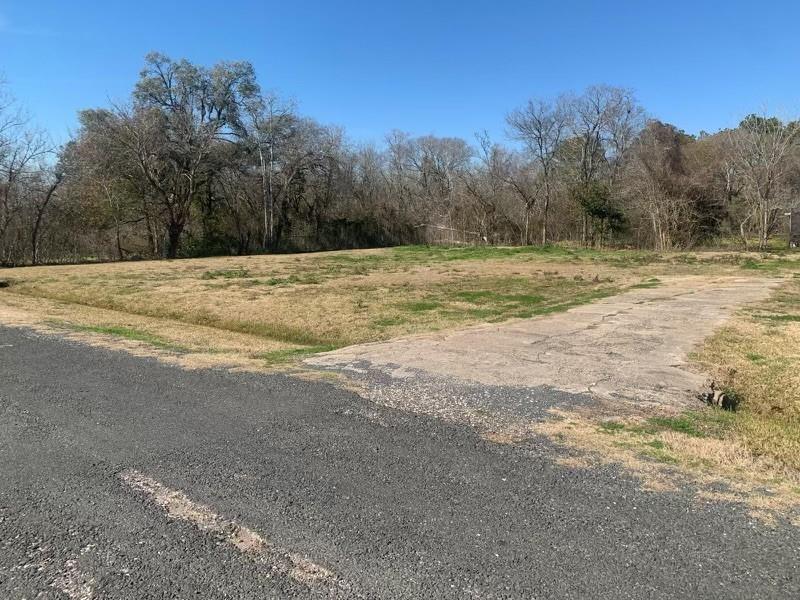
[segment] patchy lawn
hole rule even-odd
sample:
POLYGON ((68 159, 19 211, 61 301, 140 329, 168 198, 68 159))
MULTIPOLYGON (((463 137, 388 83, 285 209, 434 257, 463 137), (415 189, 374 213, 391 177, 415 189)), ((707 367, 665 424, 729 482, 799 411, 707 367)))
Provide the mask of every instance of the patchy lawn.
POLYGON ((794 469, 800 470, 800 278, 796 275, 766 301, 747 308, 705 343, 694 357, 705 369, 715 374, 718 380, 740 403, 735 417, 731 422, 731 431, 756 455, 768 456, 794 469))
POLYGON ((59 327, 130 341, 160 349, 212 355, 215 363, 244 361, 249 365, 287 363, 312 353, 358 343, 384 340, 404 335, 549 314, 633 288, 659 287, 658 275, 681 273, 745 273, 751 276, 770 275, 794 262, 795 256, 724 253, 692 254, 661 254, 633 250, 603 251, 556 246, 503 248, 414 246, 388 249, 293 255, 254 256, 9 269, 3 275, 11 284, 0 293, 0 307, 27 312, 34 321, 58 321, 59 327))

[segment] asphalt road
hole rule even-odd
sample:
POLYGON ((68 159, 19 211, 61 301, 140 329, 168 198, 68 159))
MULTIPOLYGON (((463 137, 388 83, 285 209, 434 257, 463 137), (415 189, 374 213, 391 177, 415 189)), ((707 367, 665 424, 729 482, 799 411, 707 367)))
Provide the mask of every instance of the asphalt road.
POLYGON ((543 441, 523 448, 486 443, 469 428, 375 406, 330 384, 288 378, 217 371, 186 371, 123 353, 78 345, 55 337, 0 327, 0 598, 5 599, 360 597, 370 598, 799 598, 800 532, 789 525, 767 528, 735 506, 699 503, 687 493, 647 493, 615 468, 571 469, 553 463, 556 450, 543 441))

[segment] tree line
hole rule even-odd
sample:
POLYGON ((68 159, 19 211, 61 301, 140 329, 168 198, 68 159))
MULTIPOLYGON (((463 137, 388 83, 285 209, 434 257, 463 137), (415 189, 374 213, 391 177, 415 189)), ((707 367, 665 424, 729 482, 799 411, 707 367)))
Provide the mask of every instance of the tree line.
POLYGON ((794 121, 750 114, 737 127, 712 134, 689 135, 673 125, 649 118, 630 90, 603 85, 549 99, 534 99, 506 114, 507 140, 495 140, 480 132, 471 140, 390 132, 381 146, 350 141, 340 127, 323 125, 298 113, 293 104, 261 89, 251 63, 223 61, 209 68, 155 53, 149 54, 128 102, 79 112, 79 128, 65 145, 55 148, 44 132, 33 129, 4 86, 0 95, 0 261, 1 265, 351 248, 416 243, 479 244, 541 244, 569 241, 589 246, 626 246, 667 251, 738 238, 742 246, 763 249, 785 225, 784 212, 796 206, 800 181, 800 129, 794 121))

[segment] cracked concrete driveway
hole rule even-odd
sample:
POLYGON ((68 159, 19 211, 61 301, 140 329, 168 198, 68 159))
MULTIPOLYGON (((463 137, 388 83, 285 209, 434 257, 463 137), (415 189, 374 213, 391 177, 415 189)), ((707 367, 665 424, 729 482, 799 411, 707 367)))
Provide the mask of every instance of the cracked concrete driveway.
POLYGON ((779 281, 744 278, 663 277, 658 287, 637 289, 548 317, 475 327, 459 331, 422 335, 386 342, 349 347, 310 358, 305 362, 312 366, 360 374, 373 370, 397 380, 422 377, 445 377, 484 385, 534 388, 543 386, 573 394, 590 393, 596 398, 639 406, 654 404, 684 407, 702 387, 706 376, 691 370, 687 364, 687 355, 738 307, 765 298, 779 281))

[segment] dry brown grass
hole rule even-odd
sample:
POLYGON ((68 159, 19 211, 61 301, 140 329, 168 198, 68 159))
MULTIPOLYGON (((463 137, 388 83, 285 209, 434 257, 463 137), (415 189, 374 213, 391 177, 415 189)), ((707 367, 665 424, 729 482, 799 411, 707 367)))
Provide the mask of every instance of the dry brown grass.
MULTIPOLYGON (((698 501, 722 501, 740 503, 749 507, 753 516, 770 523, 783 518, 800 524, 800 473, 770 456, 756 456, 734 431, 715 427, 710 432, 702 428, 686 433, 646 420, 609 421, 599 422, 591 417, 577 413, 554 412, 553 419, 533 427, 534 431, 573 451, 572 455, 560 460, 571 468, 590 468, 598 464, 616 464, 640 479, 645 489, 661 491, 693 490, 698 501)), ((709 418, 711 423, 715 422, 713 410, 695 413, 698 424, 709 418)))
POLYGON ((512 318, 525 318, 558 310, 616 292, 664 273, 741 272, 742 260, 763 260, 754 255, 660 255, 632 251, 604 252, 558 248, 411 248, 283 255, 20 268, 3 272, 11 285, 0 293, 0 306, 8 311, 26 312, 28 321, 79 332, 83 337, 99 333, 102 343, 117 342, 143 351, 149 346, 160 346, 158 354, 196 366, 234 364, 248 368, 270 364, 285 364, 310 353, 335 347, 512 318))
POLYGON ((741 403, 734 426, 736 433, 753 454, 768 456, 796 470, 800 470, 800 279, 795 277, 764 302, 747 308, 704 344, 695 357, 698 363, 716 376, 741 403))
MULTIPOLYGON (((488 317, 481 307, 452 296, 465 287, 477 290, 501 290, 522 296, 533 291, 542 298, 542 306, 550 306, 572 296, 612 287, 608 273, 585 269, 585 280, 572 265, 569 278, 541 268, 548 263, 483 260, 427 263, 424 259, 397 257, 385 250, 289 256, 231 257, 192 260, 23 268, 6 272, 11 285, 0 297, 4 311, 28 312, 27 321, 82 329, 83 334, 91 333, 87 328, 127 327, 194 354, 190 362, 197 363, 199 353, 209 354, 200 364, 234 362, 285 362, 310 351, 479 322, 488 317)), ((514 303, 495 308, 491 317, 500 319, 515 315, 514 303)))

